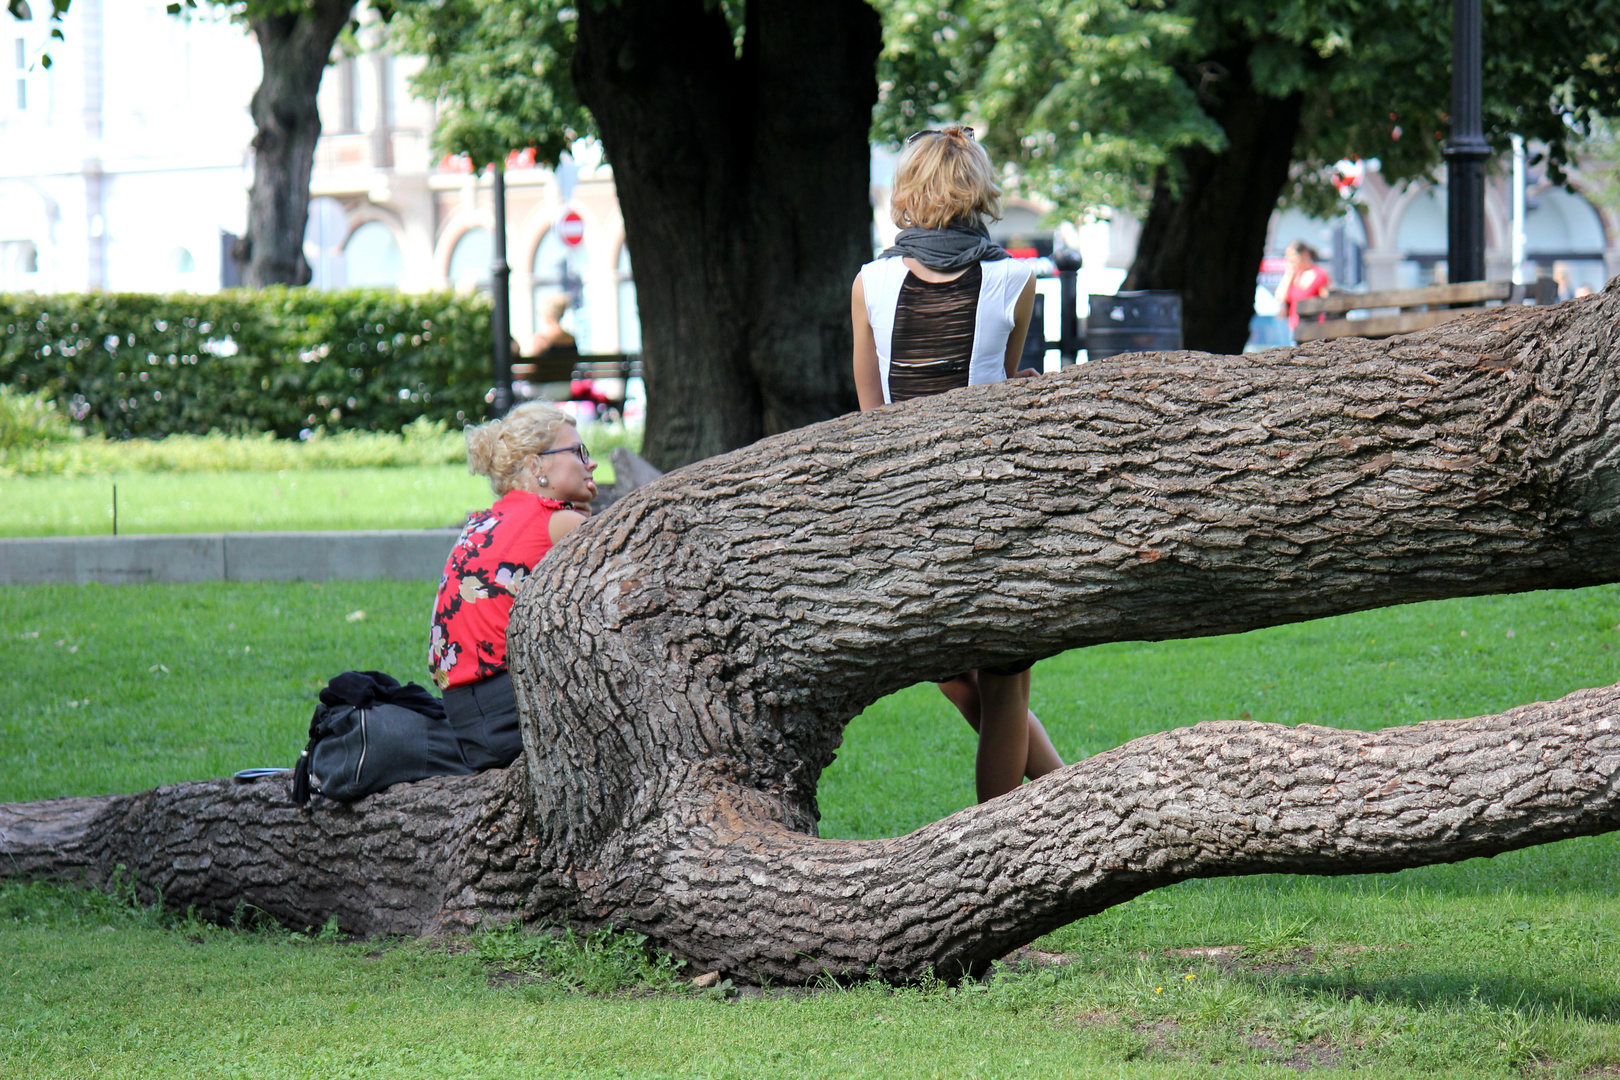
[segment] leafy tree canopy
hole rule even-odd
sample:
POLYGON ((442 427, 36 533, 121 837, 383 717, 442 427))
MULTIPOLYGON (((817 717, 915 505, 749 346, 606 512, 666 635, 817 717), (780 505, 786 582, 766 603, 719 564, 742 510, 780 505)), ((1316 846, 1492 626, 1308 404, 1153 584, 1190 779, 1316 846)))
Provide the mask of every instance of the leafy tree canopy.
MULTIPOLYGON (((1219 152, 1225 139, 1207 111, 1233 63, 1244 62, 1258 90, 1271 97, 1302 96, 1304 107, 1295 149, 1294 201, 1324 211, 1332 200, 1326 169, 1348 155, 1380 159, 1384 175, 1395 180, 1427 174, 1438 164, 1449 126, 1451 60, 1450 5, 1418 0, 960 0, 942 6, 927 0, 887 0, 883 96, 877 129, 890 135, 904 124, 967 117, 983 120, 997 155, 1016 163, 1030 186, 1073 214, 1108 205, 1138 209, 1148 196, 1148 182, 1161 166, 1176 180, 1178 150, 1198 144, 1219 152)), ((1494 149, 1505 150, 1514 132, 1543 145, 1551 177, 1562 182, 1575 147, 1600 117, 1620 112, 1620 4, 1612 0, 1563 0, 1535 5, 1483 0, 1485 132, 1494 149)))
POLYGON ((412 82, 420 94, 440 100, 445 106, 433 144, 442 153, 469 155, 476 167, 503 160, 509 152, 533 147, 538 158, 553 165, 577 138, 593 133, 592 119, 574 92, 569 69, 575 41, 576 13, 572 5, 554 0, 395 0, 394 8, 402 17, 394 23, 401 51, 424 56, 428 62, 412 82))
MULTIPOLYGON (((1065 214, 1085 214, 1109 205, 1140 211, 1161 167, 1175 180, 1182 148, 1223 149, 1226 137, 1208 112, 1232 64, 1243 63, 1263 94, 1304 98, 1303 122, 1295 147, 1294 201, 1323 212, 1334 199, 1327 169, 1346 156, 1380 159, 1384 175, 1395 180, 1427 174, 1441 161, 1450 101, 1450 5, 1411 0, 876 0, 886 28, 872 138, 893 144, 918 127, 958 119, 976 123, 995 156, 1016 166, 1026 188, 1051 198, 1065 214)), ((436 145, 482 164, 528 146, 549 162, 593 127, 569 80, 576 12, 566 0, 394 0, 404 18, 402 47, 429 59, 416 85, 447 105, 436 145)), ((1602 116, 1620 113, 1620 0, 1562 0, 1536 5, 1484 0, 1485 136, 1500 151, 1514 132, 1542 146, 1551 177, 1561 182, 1575 149, 1602 116)), ((723 5, 741 38, 744 0, 723 5)))

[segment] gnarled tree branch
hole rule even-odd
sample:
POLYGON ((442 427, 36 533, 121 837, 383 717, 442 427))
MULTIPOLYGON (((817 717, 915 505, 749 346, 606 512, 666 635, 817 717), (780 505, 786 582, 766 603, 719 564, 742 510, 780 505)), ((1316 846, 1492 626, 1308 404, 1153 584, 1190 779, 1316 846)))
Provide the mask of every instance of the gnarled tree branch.
POLYGON ((485 916, 631 925, 678 954, 741 977, 803 980, 825 971, 898 977, 968 971, 1062 923, 1179 879, 1260 872, 1351 873, 1449 861, 1616 827, 1616 687, 1492 717, 1362 733, 1253 724, 1204 725, 1138 740, 900 839, 819 841, 815 789, 849 719, 878 697, 923 678, 1104 641, 1218 634, 1421 599, 1620 581, 1620 282, 1599 297, 1550 309, 1504 308, 1389 342, 1343 341, 1238 357, 1178 353, 1126 356, 1039 379, 978 388, 816 425, 686 468, 630 495, 557 548, 529 580, 516 608, 508 646, 525 722, 525 759, 506 776, 438 780, 396 789, 351 808, 286 809, 274 792, 192 784, 116 799, 0 808, 0 846, 26 873, 73 872, 101 881, 113 859, 139 866, 168 899, 225 909, 245 900, 299 925, 338 919, 361 932, 433 932, 485 916), (215 852, 240 840, 256 857, 227 865, 215 852), (48 836, 37 821, 72 822, 48 836))

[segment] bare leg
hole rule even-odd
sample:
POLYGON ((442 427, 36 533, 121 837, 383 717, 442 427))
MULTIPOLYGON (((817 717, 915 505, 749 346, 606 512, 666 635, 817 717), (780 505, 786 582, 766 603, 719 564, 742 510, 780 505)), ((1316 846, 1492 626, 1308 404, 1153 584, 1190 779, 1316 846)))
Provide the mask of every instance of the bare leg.
MULTIPOLYGON (((1064 764, 1038 717, 1029 710, 1029 751, 1023 775, 1029 779, 1033 779, 1059 768, 1064 764)), ((954 679, 938 684, 942 693, 955 705, 975 732, 979 732, 980 706, 978 671, 970 671, 954 679)))
POLYGON ((979 675, 980 703, 980 727, 975 773, 977 797, 981 803, 1013 790, 1021 783, 1029 754, 1028 701, 1030 678, 1028 671, 1012 676, 997 676, 981 671, 979 675))
POLYGON ((1064 763, 1054 746, 1041 722, 1032 711, 1028 711, 1029 732, 1028 751, 1024 775, 1032 780, 1062 767, 1064 763))

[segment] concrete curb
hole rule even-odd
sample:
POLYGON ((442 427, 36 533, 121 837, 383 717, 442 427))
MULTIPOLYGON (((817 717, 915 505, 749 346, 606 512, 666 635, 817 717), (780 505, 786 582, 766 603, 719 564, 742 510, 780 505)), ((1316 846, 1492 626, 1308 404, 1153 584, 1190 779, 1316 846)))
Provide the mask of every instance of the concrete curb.
POLYGON ((437 580, 460 530, 455 529, 298 532, 245 532, 198 534, 31 538, 0 540, 0 585, 230 581, 321 581, 337 579, 437 580))

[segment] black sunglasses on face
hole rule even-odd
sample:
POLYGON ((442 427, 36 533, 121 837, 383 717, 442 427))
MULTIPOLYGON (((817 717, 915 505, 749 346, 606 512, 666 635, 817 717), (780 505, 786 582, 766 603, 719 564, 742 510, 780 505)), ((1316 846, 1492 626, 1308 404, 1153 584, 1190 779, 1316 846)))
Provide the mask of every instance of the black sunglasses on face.
POLYGON ((536 456, 542 456, 561 453, 573 453, 582 464, 589 464, 592 460, 589 453, 584 444, 580 443, 569 447, 557 448, 536 452, 536 456))

